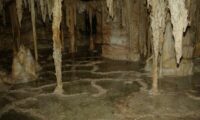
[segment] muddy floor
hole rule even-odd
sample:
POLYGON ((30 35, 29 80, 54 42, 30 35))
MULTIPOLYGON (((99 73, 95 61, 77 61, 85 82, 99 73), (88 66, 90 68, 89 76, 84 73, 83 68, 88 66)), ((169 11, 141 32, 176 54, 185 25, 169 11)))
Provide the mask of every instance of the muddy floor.
MULTIPOLYGON (((53 59, 51 55, 52 51, 40 51, 40 58, 39 58, 42 69, 37 80, 26 83, 22 83, 13 85, 1 85, 0 92, 0 120, 200 120, 200 73, 196 72, 193 76, 179 78, 167 77, 161 79, 159 84, 160 94, 156 96, 152 96, 150 93, 151 83, 150 73, 143 71, 144 65, 141 63, 134 63, 123 61, 115 61, 102 58, 94 55, 95 54, 79 56, 70 59, 67 53, 63 52, 63 73, 64 95, 59 95, 53 94, 56 82, 53 59)), ((8 61, 8 59, 1 57, 0 62, 1 62, 0 66, 1 70, 10 71, 9 67, 12 61, 8 61)), ((0 55, 6 55, 6 53, 0 55)))

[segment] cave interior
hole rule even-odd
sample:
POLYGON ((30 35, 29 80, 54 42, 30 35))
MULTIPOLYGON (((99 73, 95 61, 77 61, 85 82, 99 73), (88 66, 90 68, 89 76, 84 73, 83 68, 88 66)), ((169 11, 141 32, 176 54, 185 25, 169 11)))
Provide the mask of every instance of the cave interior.
POLYGON ((0 0, 0 120, 200 120, 200 25, 199 21, 200 17, 200 0, 0 0))

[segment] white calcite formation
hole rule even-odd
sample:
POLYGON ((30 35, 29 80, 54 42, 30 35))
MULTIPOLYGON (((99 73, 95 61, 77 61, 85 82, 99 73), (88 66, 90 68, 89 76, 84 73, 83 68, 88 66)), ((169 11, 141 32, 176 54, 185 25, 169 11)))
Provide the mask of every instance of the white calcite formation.
POLYGON ((176 59, 178 65, 180 62, 180 60, 182 56, 182 45, 183 33, 185 32, 188 25, 188 14, 185 4, 185 0, 168 0, 170 12, 171 12, 171 21, 173 25, 173 34, 175 39, 175 43, 176 59))
POLYGON ((111 0, 106 0, 107 6, 109 10, 109 14, 112 18, 114 15, 114 9, 113 2, 115 1, 111 0))

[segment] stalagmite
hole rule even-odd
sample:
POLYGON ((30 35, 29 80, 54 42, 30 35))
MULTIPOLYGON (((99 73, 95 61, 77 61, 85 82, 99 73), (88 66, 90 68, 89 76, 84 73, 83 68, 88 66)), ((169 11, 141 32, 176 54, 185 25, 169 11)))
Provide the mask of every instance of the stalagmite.
POLYGON ((18 20, 21 27, 22 16, 23 14, 23 0, 16 0, 16 7, 18 16, 18 20))
POLYGON ((113 0, 106 0, 107 6, 109 10, 109 15, 113 18, 114 17, 114 13, 113 0))
POLYGON ((188 19, 187 21, 188 15, 188 14, 185 4, 185 0, 168 0, 169 2, 169 7, 171 14, 171 21, 173 25, 173 34, 175 39, 175 43, 176 59, 178 65, 180 62, 180 60, 182 56, 182 45, 183 33, 185 32, 188 25, 188 19))
POLYGON ((53 14, 53 21, 52 25, 53 37, 53 51, 54 49, 53 55, 55 67, 56 73, 57 82, 57 86, 54 92, 60 94, 63 92, 62 75, 62 57, 61 50, 62 48, 60 36, 60 25, 62 18, 62 0, 56 0, 54 1, 53 14))
POLYGON ((34 44, 34 48, 35 58, 37 62, 38 60, 38 56, 37 43, 37 38, 36 31, 35 18, 35 4, 34 0, 31 0, 31 14, 32 26, 33 36, 34 44))
POLYGON ((158 90, 158 60, 161 44, 160 44, 163 39, 163 38, 165 27, 166 9, 166 5, 165 0, 148 0, 148 5, 150 5, 152 7, 151 12, 151 25, 153 36, 153 66, 152 77, 153 81, 152 88, 152 94, 157 94, 158 90))
POLYGON ((24 47, 25 46, 20 46, 19 51, 15 54, 14 55, 12 67, 12 77, 13 83, 26 82, 28 82, 36 79, 37 77, 37 73, 36 75, 37 70, 36 63, 34 59, 31 54, 30 50, 29 49, 24 47))

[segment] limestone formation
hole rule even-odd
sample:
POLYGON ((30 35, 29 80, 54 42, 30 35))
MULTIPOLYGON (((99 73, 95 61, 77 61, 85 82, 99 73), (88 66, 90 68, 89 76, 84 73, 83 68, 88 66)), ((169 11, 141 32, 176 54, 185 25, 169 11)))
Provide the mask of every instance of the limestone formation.
POLYGON ((114 17, 114 13, 113 0, 106 0, 107 6, 109 10, 109 13, 111 17, 114 17))
POLYGON ((52 26, 53 36, 53 55, 55 67, 57 83, 57 86, 55 90, 55 93, 61 94, 63 92, 62 75, 62 57, 61 50, 62 48, 60 34, 60 25, 62 18, 62 0, 56 0, 58 1, 54 1, 53 14, 53 22, 52 26))
POLYGON ((159 58, 159 54, 161 51, 164 39, 165 22, 166 16, 166 4, 165 0, 148 0, 148 4, 152 7, 151 12, 151 25, 153 37, 152 41, 153 45, 153 59, 152 80, 153 78, 152 90, 153 94, 156 94, 158 91, 158 73, 159 69, 158 68, 159 58))
POLYGON ((12 79, 13 83, 15 83, 28 82, 36 79, 37 77, 37 67, 36 65, 37 63, 32 56, 30 50, 26 48, 23 46, 21 46, 18 52, 19 53, 16 53, 13 59, 12 68, 12 79))
POLYGON ((171 19, 173 26, 173 34, 175 39, 175 43, 176 57, 177 64, 180 64, 180 60, 182 56, 182 44, 183 34, 186 30, 188 25, 188 12, 185 5, 185 0, 168 0, 170 12, 171 14, 171 19))

